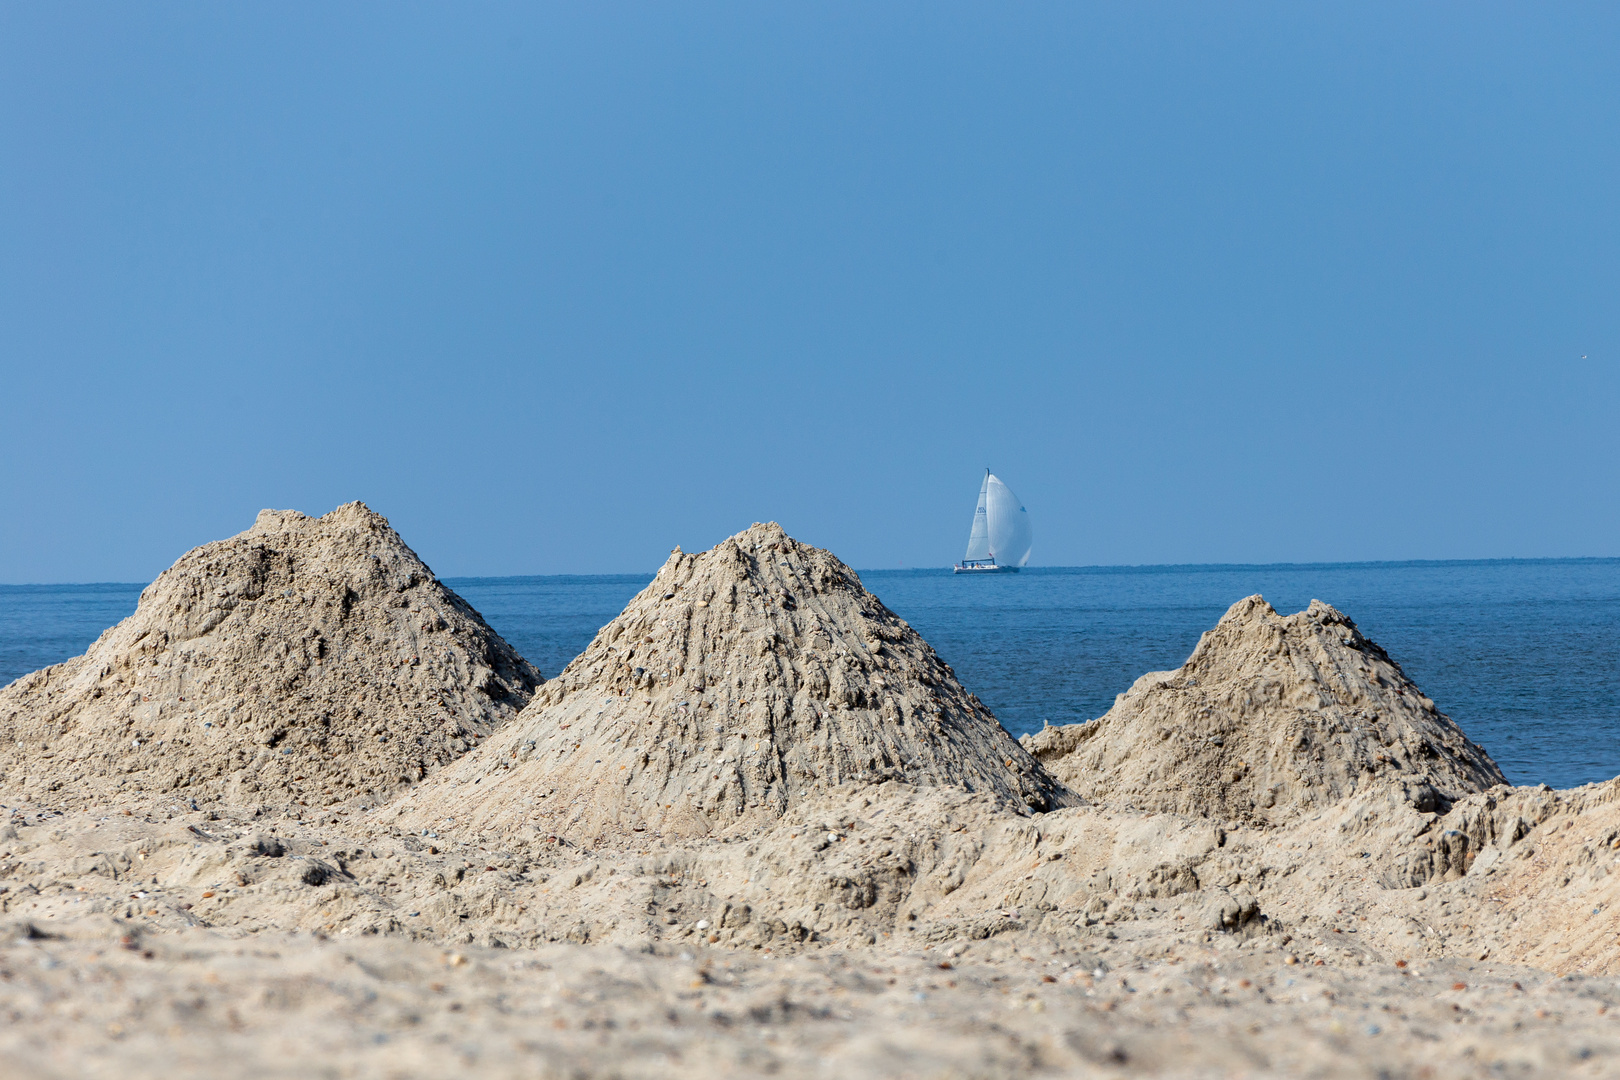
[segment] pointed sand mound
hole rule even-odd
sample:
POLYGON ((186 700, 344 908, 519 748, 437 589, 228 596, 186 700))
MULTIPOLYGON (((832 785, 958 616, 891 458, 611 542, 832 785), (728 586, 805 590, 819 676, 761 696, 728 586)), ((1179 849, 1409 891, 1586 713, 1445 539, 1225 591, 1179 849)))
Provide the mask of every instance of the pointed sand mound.
POLYGON ((876 783, 890 779, 990 792, 1009 805, 1047 809, 1073 800, 1014 740, 914 631, 863 588, 855 574, 829 553, 794 540, 771 524, 754 526, 701 554, 673 553, 656 577, 561 675, 541 689, 521 717, 478 751, 413 794, 409 820, 424 827, 452 818, 459 828, 535 826, 571 836, 621 835, 644 830, 690 837, 745 822, 774 822, 798 798, 849 781, 876 783))
POLYGON ((254 801, 297 796, 338 798, 388 792, 453 758, 527 704, 541 676, 428 569, 381 516, 353 502, 317 519, 292 511, 263 511, 248 532, 191 550, 143 592, 136 613, 103 634, 84 655, 24 677, 0 690, 0 768, 5 786, 56 803, 81 802, 97 793, 171 792, 254 801))
POLYGON ((1104 717, 1089 723, 1049 728, 1021 740, 1057 777, 1088 798, 1116 805, 1210 816, 1276 821, 1378 785, 1398 791, 1424 811, 1506 781, 1495 762, 1429 701, 1380 647, 1363 636, 1349 618, 1317 600, 1305 611, 1283 618, 1257 594, 1235 603, 1177 671, 1144 674, 1104 717))

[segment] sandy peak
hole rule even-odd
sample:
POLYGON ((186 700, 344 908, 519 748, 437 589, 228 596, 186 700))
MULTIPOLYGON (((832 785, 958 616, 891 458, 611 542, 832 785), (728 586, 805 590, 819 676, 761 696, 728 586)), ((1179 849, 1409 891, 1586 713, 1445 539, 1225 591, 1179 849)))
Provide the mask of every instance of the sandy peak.
POLYGON ((1089 723, 1050 728, 1021 741, 1061 779, 1086 797, 1119 805, 1235 819, 1277 822, 1359 792, 1383 790, 1425 810, 1439 809, 1462 796, 1506 782, 1497 765, 1421 692, 1381 647, 1363 635, 1349 616, 1316 599, 1306 610, 1283 617, 1258 594, 1234 603, 1177 670, 1143 674, 1103 717, 1089 723))
POLYGON ((20 679, 0 692, 0 767, 8 781, 42 793, 109 785, 124 792, 214 798, 228 788, 244 799, 377 797, 414 781, 468 749, 527 703, 541 676, 452 591, 443 586, 381 516, 355 501, 317 519, 292 510, 262 510, 247 532, 190 550, 143 591, 136 612, 101 636, 84 655, 20 679))
POLYGON ((673 552, 656 576, 557 678, 543 688, 513 726, 444 775, 414 801, 423 826, 451 819, 468 828, 532 826, 545 832, 585 838, 651 832, 685 836, 779 820, 799 799, 848 783, 875 784, 890 780, 987 792, 1012 807, 1048 809, 1074 800, 1015 741, 914 630, 862 586, 856 574, 830 553, 794 539, 774 522, 755 525, 700 553, 673 552))

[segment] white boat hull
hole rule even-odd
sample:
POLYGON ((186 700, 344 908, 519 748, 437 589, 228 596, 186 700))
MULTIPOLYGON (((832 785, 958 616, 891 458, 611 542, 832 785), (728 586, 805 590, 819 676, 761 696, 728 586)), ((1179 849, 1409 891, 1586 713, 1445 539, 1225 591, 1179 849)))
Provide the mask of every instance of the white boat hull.
POLYGON ((992 560, 974 560, 956 564, 953 571, 958 574, 1017 573, 1020 568, 1016 566, 1006 566, 997 564, 992 560))

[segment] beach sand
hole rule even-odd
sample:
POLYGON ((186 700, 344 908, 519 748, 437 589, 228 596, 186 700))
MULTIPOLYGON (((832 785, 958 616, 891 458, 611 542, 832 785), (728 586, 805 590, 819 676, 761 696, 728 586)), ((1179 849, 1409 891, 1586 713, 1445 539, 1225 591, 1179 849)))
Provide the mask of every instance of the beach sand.
POLYGON ((1346 617, 1323 604, 1282 617, 1256 596, 1235 604, 1179 671, 1146 675, 1103 719, 1014 741, 922 641, 833 557, 759 525, 698 556, 679 553, 573 665, 545 684, 362 506, 317 519, 261 516, 259 534, 292 532, 303 553, 268 590, 236 588, 266 562, 252 530, 183 589, 157 589, 91 653, 0 690, 0 1053, 15 1076, 919 1076, 1430 1077, 1611 1075, 1620 1071, 1620 794, 1613 782, 1565 792, 1517 787, 1346 617), (116 751, 132 724, 162 728, 173 747, 116 751), (253 749, 283 729, 264 689, 275 676, 292 704, 274 755, 253 749), (197 729, 206 713, 228 729, 247 699, 255 719, 216 745, 197 729), (108 689, 155 672, 134 701, 108 689), (395 565, 379 573, 373 542, 383 542, 395 565))

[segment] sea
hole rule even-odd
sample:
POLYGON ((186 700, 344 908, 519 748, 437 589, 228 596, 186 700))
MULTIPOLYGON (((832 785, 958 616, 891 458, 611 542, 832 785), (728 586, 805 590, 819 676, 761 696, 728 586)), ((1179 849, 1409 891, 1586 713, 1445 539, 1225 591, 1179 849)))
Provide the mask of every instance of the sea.
MULTIPOLYGON (((1013 734, 1096 718, 1144 672, 1176 668, 1233 601, 1258 592, 1285 615, 1321 598, 1352 617, 1471 738, 1484 745, 1514 783, 1570 787, 1620 776, 1620 558, 1262 565, 1027 568, 1020 574, 958 576, 945 569, 862 571, 863 583, 923 635, 1013 734)), ((559 672, 653 575, 446 578, 495 628, 548 676, 559 672)), ((80 653, 106 628, 133 612, 142 586, 130 584, 0 586, 0 683, 80 653)))

